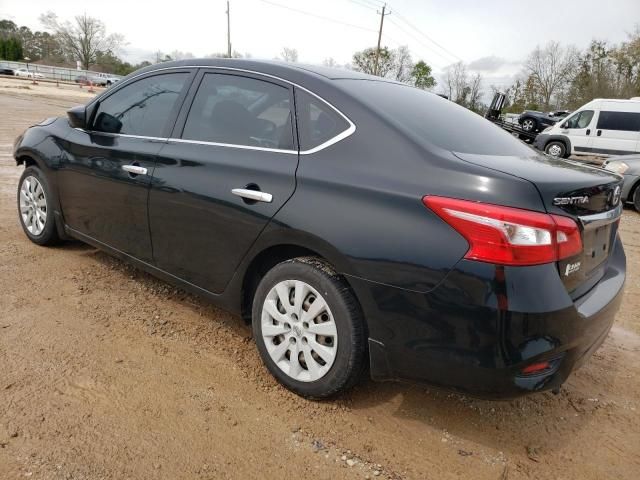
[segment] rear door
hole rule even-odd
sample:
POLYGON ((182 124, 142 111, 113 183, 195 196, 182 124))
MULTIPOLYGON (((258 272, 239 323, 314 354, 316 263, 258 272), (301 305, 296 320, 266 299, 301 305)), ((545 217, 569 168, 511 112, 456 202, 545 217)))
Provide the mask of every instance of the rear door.
POLYGON ((615 105, 609 105, 605 104, 604 108, 599 113, 596 128, 596 135, 593 140, 592 149, 593 153, 598 154, 614 155, 635 153, 638 149, 638 144, 640 140, 640 112, 636 112, 614 111, 615 105))
POLYGON ((590 150, 593 137, 594 114, 594 110, 583 110, 573 114, 561 124, 561 132, 569 138, 572 146, 572 153, 581 154, 587 154, 590 150))
POLYGON ((147 211, 148 192, 157 154, 167 138, 192 77, 193 71, 187 69, 146 75, 99 99, 93 119, 86 130, 73 129, 65 141, 66 156, 61 161, 62 168, 57 172, 60 198, 66 225, 76 231, 141 260, 151 261, 152 253, 147 211))
POLYGON ((195 80, 171 137, 160 153, 152 184, 149 203, 149 215, 155 263, 158 267, 188 282, 215 293, 223 291, 244 255, 269 221, 294 192, 298 153, 293 118, 293 91, 291 86, 273 79, 252 74, 238 74, 202 68, 195 80))

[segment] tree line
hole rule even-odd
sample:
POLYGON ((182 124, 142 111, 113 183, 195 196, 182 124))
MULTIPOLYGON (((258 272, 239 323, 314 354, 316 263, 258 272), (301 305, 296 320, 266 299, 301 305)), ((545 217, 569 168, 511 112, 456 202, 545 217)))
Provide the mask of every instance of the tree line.
MULTIPOLYGON (((594 98, 629 98, 640 95, 640 25, 620 44, 614 45, 602 40, 594 40, 584 51, 552 41, 543 46, 536 47, 526 58, 521 72, 507 88, 490 87, 492 92, 500 90, 507 95, 505 112, 519 112, 526 110, 574 109, 594 98)), ((170 53, 156 52, 153 58, 134 65, 124 61, 116 54, 125 43, 124 37, 116 33, 108 33, 103 22, 86 14, 77 16, 72 20, 61 21, 52 11, 40 16, 43 31, 33 31, 10 20, 0 20, 0 58, 17 61, 27 58, 49 64, 74 67, 77 60, 84 68, 125 75, 139 68, 155 63, 195 57, 190 53, 177 51, 170 53)), ((415 62, 407 45, 392 49, 386 47, 368 48, 353 54, 351 63, 342 67, 403 82, 422 89, 434 89, 437 85, 430 65, 423 60, 415 62)), ((459 104, 479 113, 486 111, 484 81, 480 73, 473 73, 465 63, 459 61, 445 69, 438 88, 440 94, 459 104)), ((290 62, 298 62, 298 50, 285 46, 277 58, 290 62)), ((233 51, 232 58, 250 58, 249 54, 233 51)), ((322 63, 330 67, 340 66, 330 57, 322 63)), ((212 53, 206 57, 226 57, 227 53, 212 53)))

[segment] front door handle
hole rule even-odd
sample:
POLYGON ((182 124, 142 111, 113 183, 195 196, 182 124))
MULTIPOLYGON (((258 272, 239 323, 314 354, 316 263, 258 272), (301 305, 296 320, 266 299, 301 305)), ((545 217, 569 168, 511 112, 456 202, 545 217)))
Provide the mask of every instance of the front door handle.
POLYGON ((597 136, 601 136, 602 132, 602 130, 597 130, 597 136))
POLYGON ((589 136, 591 132, 591 130, 589 129, 586 130, 586 135, 589 136))
POLYGON ((232 194, 248 200, 270 203, 272 202, 273 198, 271 194, 257 190, 254 190, 242 188, 238 188, 236 189, 232 189, 232 194))
POLYGON ((147 168, 139 166, 140 165, 122 165, 122 170, 134 175, 146 175, 147 173, 147 168))

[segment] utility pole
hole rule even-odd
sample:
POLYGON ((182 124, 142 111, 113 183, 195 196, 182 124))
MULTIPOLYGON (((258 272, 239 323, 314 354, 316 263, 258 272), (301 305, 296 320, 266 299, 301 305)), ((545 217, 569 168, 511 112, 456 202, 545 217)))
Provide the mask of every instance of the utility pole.
POLYGON ((380 49, 382 32, 384 20, 384 17, 391 14, 391 11, 385 13, 386 8, 386 4, 384 4, 381 12, 377 11, 377 14, 381 15, 379 31, 377 46, 375 61, 374 71, 374 75, 378 75, 379 63, 380 49))
POLYGON ((228 58, 232 57, 231 41, 230 32, 230 13, 229 0, 227 0, 227 8, 226 12, 227 16, 227 30, 228 50, 228 58))

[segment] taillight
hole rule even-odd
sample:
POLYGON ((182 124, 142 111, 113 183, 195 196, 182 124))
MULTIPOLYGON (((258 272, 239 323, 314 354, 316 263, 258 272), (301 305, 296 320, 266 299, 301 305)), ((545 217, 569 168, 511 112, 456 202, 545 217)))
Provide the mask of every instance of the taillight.
POLYGON ((518 266, 551 263, 577 254, 582 251, 582 243, 580 231, 576 222, 567 217, 541 213, 515 208, 436 196, 425 196, 422 200, 424 204, 462 235, 468 241, 470 246, 464 258, 497 264, 518 266))

